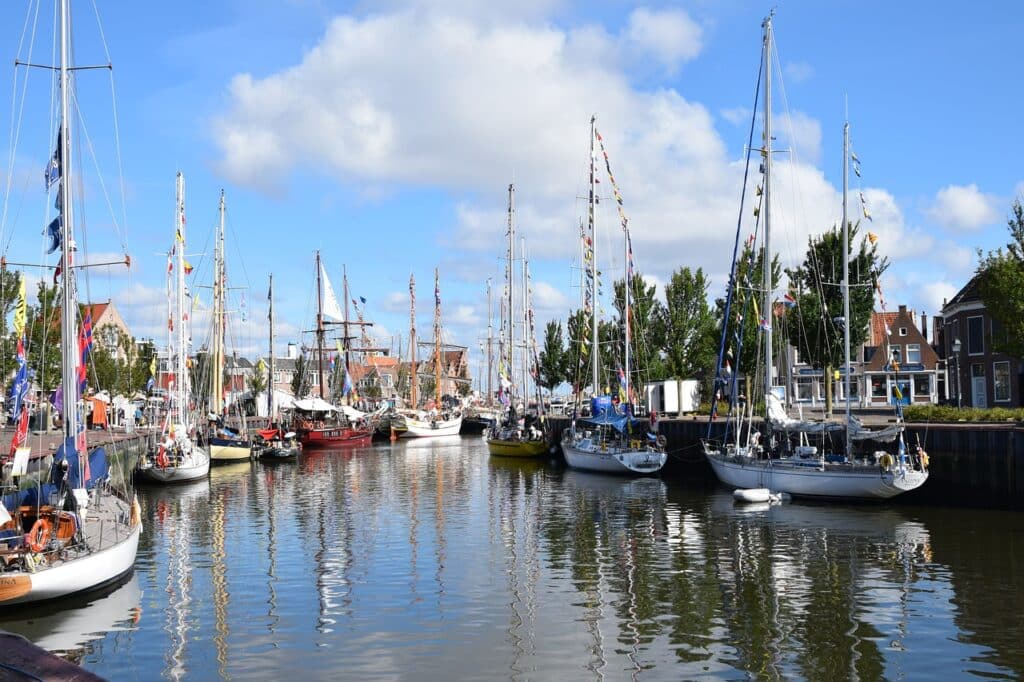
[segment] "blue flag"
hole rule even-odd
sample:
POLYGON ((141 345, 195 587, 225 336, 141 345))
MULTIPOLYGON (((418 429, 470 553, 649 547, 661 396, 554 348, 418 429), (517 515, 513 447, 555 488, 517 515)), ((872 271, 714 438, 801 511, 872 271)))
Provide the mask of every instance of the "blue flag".
POLYGON ((61 247, 62 238, 61 231, 61 216, 58 216, 47 226, 47 234, 50 240, 50 244, 47 251, 47 254, 51 254, 59 248, 61 247))
POLYGON ((45 187, 48 191, 51 186, 59 180, 61 176, 61 162, 62 150, 60 133, 58 132, 56 147, 54 152, 45 170, 45 187))

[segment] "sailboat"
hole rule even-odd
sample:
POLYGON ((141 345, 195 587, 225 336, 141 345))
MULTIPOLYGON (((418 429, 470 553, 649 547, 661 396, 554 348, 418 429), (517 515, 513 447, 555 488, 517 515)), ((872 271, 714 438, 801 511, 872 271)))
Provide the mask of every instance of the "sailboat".
POLYGON ((161 438, 148 453, 140 458, 136 468, 136 475, 141 480, 157 483, 180 483, 205 478, 209 473, 210 457, 193 439, 194 428, 190 407, 190 377, 187 366, 189 352, 187 327, 189 323, 189 316, 185 306, 185 262, 184 175, 179 172, 176 179, 176 219, 174 244, 168 256, 169 270, 173 271, 173 279, 168 278, 168 361, 170 365, 169 406, 162 428, 161 438))
MULTIPOLYGON (((71 90, 73 66, 70 62, 70 0, 60 1, 56 21, 60 33, 59 66, 53 68, 59 87, 59 125, 56 149, 45 174, 48 193, 55 184, 58 214, 47 231, 52 249, 61 251, 57 265, 48 265, 59 279, 62 404, 62 441, 54 455, 49 482, 4 491, 0 512, 0 546, 4 550, 0 567, 0 608, 49 600, 113 584, 132 573, 142 526, 138 501, 116 466, 111 468, 104 447, 89 449, 83 415, 83 397, 88 349, 91 344, 91 323, 89 317, 79 320, 78 272, 90 265, 75 248, 76 209, 80 200, 73 195, 80 182, 72 176, 78 165, 72 152, 80 147, 71 135, 71 121, 78 120, 80 112, 71 105, 79 101, 71 90)), ((19 60, 17 66, 31 66, 19 60)), ((19 474, 11 472, 16 482, 19 474)))
POLYGON ((257 436, 258 448, 254 443, 254 452, 257 452, 260 458, 270 460, 293 459, 301 452, 302 445, 294 431, 285 432, 281 429, 276 411, 274 378, 275 374, 274 343, 273 274, 269 274, 268 294, 269 310, 268 314, 269 328, 269 360, 267 393, 268 397, 268 428, 257 430, 257 436))
POLYGON ((417 410, 417 373, 416 360, 414 279, 410 278, 411 311, 410 315, 411 319, 410 347, 412 354, 410 374, 411 382, 411 404, 414 409, 403 414, 403 424, 396 426, 396 431, 401 430, 402 438, 447 436, 460 434, 463 416, 460 408, 446 405, 442 392, 442 379, 445 378, 442 371, 443 357, 439 279, 439 271, 435 267, 435 295, 433 356, 435 397, 432 402, 428 402, 424 410, 417 410))
MULTIPOLYGON (((627 220, 619 205, 624 238, 625 273, 624 282, 624 367, 615 383, 619 384, 619 407, 615 405, 612 397, 599 395, 601 384, 601 355, 599 343, 597 245, 595 211, 597 200, 596 142, 603 142, 596 128, 596 117, 591 117, 590 144, 589 192, 587 232, 583 241, 585 251, 584 264, 589 267, 583 289, 583 308, 591 323, 589 345, 580 339, 581 348, 589 347, 593 393, 589 418, 580 418, 576 407, 569 427, 563 431, 562 448, 567 464, 572 468, 599 472, 651 474, 660 470, 666 462, 663 437, 647 432, 643 422, 633 419, 632 410, 630 351, 632 336, 630 290, 633 278, 631 249, 627 220)), ((618 199, 619 195, 605 154, 608 175, 618 199)))
MULTIPOLYGON (((746 430, 733 426, 731 409, 724 442, 711 441, 710 432, 703 444, 705 455, 716 475, 723 483, 741 489, 761 490, 810 497, 868 499, 886 499, 921 486, 927 479, 927 455, 918 450, 910 454, 905 442, 901 407, 897 401, 897 423, 877 432, 865 429, 850 411, 850 371, 845 371, 846 424, 790 418, 773 388, 772 370, 774 349, 771 325, 769 321, 760 325, 763 350, 763 399, 766 410, 763 433, 747 423, 746 430), (884 450, 875 450, 859 457, 853 444, 860 441, 895 442, 898 446, 895 455, 884 450), (820 446, 811 442, 812 437, 820 440, 820 446)), ((763 172, 762 207, 764 258, 761 309, 766 320, 772 313, 771 223, 772 137, 771 131, 772 15, 763 22, 764 114, 764 148, 760 150, 763 172)), ((847 207, 849 156, 849 123, 844 125, 843 209, 843 322, 846 369, 850 367, 850 324, 849 261, 850 240, 847 207)), ((729 327, 725 324, 723 331, 716 385, 719 390, 728 386, 730 379, 722 370, 729 327)), ((730 309, 733 293, 730 289, 725 311, 725 321, 733 319, 730 309)), ((737 395, 735 383, 738 372, 732 375, 732 397, 737 395)), ((736 283, 736 265, 734 261, 731 282, 736 283)))
MULTIPOLYGON (((499 368, 500 391, 507 408, 499 420, 488 429, 485 436, 489 453, 498 456, 521 457, 538 457, 547 452, 548 447, 543 401, 535 382, 537 411, 535 415, 527 414, 520 400, 525 396, 514 394, 512 377, 516 377, 515 319, 516 315, 515 292, 515 253, 514 184, 508 186, 508 236, 506 282, 507 304, 506 331, 499 368)), ((535 368, 537 363, 534 331, 532 327, 532 313, 528 299, 529 289, 523 291, 523 327, 526 331, 527 341, 524 355, 528 355, 535 368)), ((520 389, 525 393, 525 375, 520 389)), ((528 270, 524 260, 524 273, 528 270)))
POLYGON ((237 400, 233 407, 238 413, 239 429, 234 429, 226 425, 223 416, 224 410, 224 389, 223 382, 225 362, 225 335, 227 316, 226 302, 227 283, 226 279, 225 218, 225 194, 222 189, 219 204, 219 226, 214 255, 212 329, 210 349, 209 384, 210 388, 209 399, 208 431, 206 439, 212 461, 216 464, 248 460, 252 453, 252 443, 248 436, 246 417, 241 411, 237 400))
POLYGON ((325 353, 324 338, 327 324, 345 324, 345 319, 317 250, 315 257, 317 273, 317 326, 315 331, 317 342, 316 352, 319 398, 296 399, 294 403, 295 417, 293 428, 304 447, 328 447, 352 445, 369 445, 374 431, 369 425, 352 424, 344 413, 325 399, 325 377, 323 360, 325 353))

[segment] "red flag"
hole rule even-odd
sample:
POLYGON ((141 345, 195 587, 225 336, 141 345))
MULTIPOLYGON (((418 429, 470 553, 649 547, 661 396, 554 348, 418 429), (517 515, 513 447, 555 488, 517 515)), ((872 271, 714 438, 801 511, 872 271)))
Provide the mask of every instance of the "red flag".
POLYGON ((26 441, 29 418, 29 414, 27 405, 23 407, 11 444, 10 451, 10 455, 13 456, 18 448, 26 441))

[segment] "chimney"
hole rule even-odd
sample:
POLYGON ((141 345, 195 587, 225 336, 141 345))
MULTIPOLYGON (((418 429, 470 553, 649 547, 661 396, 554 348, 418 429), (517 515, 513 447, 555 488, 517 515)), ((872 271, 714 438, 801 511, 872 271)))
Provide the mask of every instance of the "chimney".
POLYGON ((925 311, 921 311, 921 331, 925 341, 929 343, 928 326, 928 317, 925 311))
POLYGON ((297 344, 293 342, 289 342, 287 346, 287 357, 290 359, 298 359, 298 353, 297 344))

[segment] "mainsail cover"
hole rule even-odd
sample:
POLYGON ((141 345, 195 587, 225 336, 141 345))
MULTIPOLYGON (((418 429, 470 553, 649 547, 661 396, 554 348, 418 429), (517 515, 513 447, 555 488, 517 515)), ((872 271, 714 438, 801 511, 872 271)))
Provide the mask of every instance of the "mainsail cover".
POLYGON ((851 414, 849 420, 849 435, 851 440, 856 441, 873 440, 879 442, 892 442, 896 440, 904 429, 903 424, 901 423, 886 426, 885 428, 874 430, 869 429, 864 426, 860 418, 851 414))
POLYGON ((779 398, 774 394, 769 394, 767 398, 768 414, 769 421, 774 428, 789 432, 816 434, 843 430, 844 426, 840 423, 817 420, 805 420, 790 418, 779 398))

